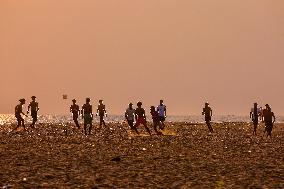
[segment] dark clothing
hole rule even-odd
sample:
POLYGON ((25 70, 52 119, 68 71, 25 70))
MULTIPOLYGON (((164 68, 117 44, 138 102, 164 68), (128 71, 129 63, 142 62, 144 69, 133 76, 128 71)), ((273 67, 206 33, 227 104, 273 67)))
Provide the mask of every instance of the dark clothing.
POLYGON ((84 104, 82 107, 82 111, 84 111, 84 114, 92 114, 92 105, 88 104, 84 104))
POLYGON ((72 104, 74 105, 71 105, 70 109, 73 115, 73 119, 74 117, 78 118, 79 114, 79 106, 76 104, 72 104))
POLYGON ((104 116, 105 112, 105 105, 103 104, 99 104, 98 106, 98 110, 97 108, 99 116, 104 116))
POLYGON ((139 107, 135 110, 135 114, 139 117, 144 117, 145 115, 145 110, 143 108, 139 107))

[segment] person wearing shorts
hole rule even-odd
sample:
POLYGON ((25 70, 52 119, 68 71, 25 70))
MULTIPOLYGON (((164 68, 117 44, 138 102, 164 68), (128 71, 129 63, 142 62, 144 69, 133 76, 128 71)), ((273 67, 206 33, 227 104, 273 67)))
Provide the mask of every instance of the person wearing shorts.
POLYGON ((103 100, 99 100, 99 104, 97 110, 97 114, 95 115, 99 115, 100 119, 100 126, 102 126, 102 124, 105 126, 104 116, 106 115, 107 117, 107 113, 106 111, 104 103, 103 105, 103 100))
POLYGON ((212 129, 211 123, 212 111, 211 106, 210 108, 208 101, 207 103, 206 101, 205 106, 203 109, 202 115, 205 115, 205 121, 208 128, 211 133, 213 132, 213 127, 212 129))
POLYGON ((20 101, 20 105, 19 103, 15 108, 15 116, 17 120, 18 123, 17 124, 16 128, 13 130, 16 130, 22 125, 25 131, 26 131, 25 124, 24 125, 24 120, 21 115, 22 114, 26 116, 26 117, 28 116, 24 114, 22 110, 23 110, 23 105, 25 104, 25 100, 24 98, 19 100, 20 101))
POLYGON ((131 103, 129 103, 129 107, 126 109, 125 114, 125 119, 127 120, 128 124, 132 130, 133 130, 138 134, 139 134, 137 128, 135 127, 134 126, 135 113, 135 109, 133 109, 133 104, 131 103))
POLYGON ((259 107, 258 109, 258 104, 256 103, 255 102, 253 108, 251 108, 250 115, 251 120, 252 118, 253 126, 254 126, 253 135, 257 135, 256 134, 258 123, 259 116, 261 115, 261 111, 259 107))
POLYGON ((163 103, 163 100, 160 100, 160 104, 157 106, 157 110, 159 115, 159 121, 161 122, 160 126, 160 130, 161 128, 162 130, 166 127, 165 126, 164 122, 167 115, 167 112, 166 107, 163 103))
POLYGON ((31 114, 33 121, 31 125, 31 128, 35 128, 35 124, 38 118, 37 114, 39 110, 38 102, 35 101, 36 97, 34 96, 31 97, 32 100, 29 105, 28 108, 27 113, 28 115, 30 110, 31 110, 31 114))
POLYGON ((142 102, 138 102, 137 105, 138 106, 135 111, 135 116, 136 122, 135 127, 137 128, 140 124, 144 125, 145 128, 149 134, 150 136, 151 134, 151 133, 148 127, 147 128, 146 118, 145 111, 142 107, 142 102))
POLYGON ((78 129, 80 129, 80 126, 78 120, 79 114, 80 112, 79 107, 76 103, 76 99, 73 99, 72 101, 73 103, 70 107, 70 111, 72 114, 73 120, 78 129))
POLYGON ((86 98, 86 102, 82 107, 81 113, 84 120, 84 131, 86 136, 87 134, 87 125, 90 125, 89 130, 89 135, 91 134, 92 126, 93 116, 92 109, 92 105, 90 103, 90 98, 86 98))
POLYGON ((156 111, 154 106, 151 106, 150 108, 150 112, 152 116, 153 123, 153 127, 155 131, 158 135, 160 135, 163 133, 159 131, 157 129, 158 125, 159 127, 160 121, 158 111, 156 111))

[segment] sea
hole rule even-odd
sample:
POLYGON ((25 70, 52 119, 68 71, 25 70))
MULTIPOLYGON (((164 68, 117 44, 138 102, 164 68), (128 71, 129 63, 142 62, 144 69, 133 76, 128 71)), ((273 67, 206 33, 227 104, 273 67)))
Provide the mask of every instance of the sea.
MULTIPOLYGON (((72 117, 71 115, 53 115, 47 114, 49 115, 39 115, 37 124, 38 123, 47 124, 56 124, 69 123, 73 122, 72 117)), ((166 119, 167 122, 174 122, 195 123, 204 123, 204 116, 196 115, 184 115, 186 116, 169 115, 166 119)), ((220 123, 225 122, 247 122, 245 123, 251 122, 249 116, 231 115, 214 115, 212 118, 212 122, 220 123)), ((16 124, 16 119, 14 115, 12 114, 0 114, 0 125, 12 124, 16 124)), ((123 115, 107 115, 109 116, 105 118, 106 123, 120 123, 125 121, 123 115)), ((284 116, 277 116, 276 119, 276 123, 284 123, 284 116)), ((31 123, 33 119, 29 116, 27 117, 22 117, 24 118, 26 123, 31 123)), ((99 123, 99 117, 95 116, 93 122, 97 123, 98 121, 99 123)), ((148 116, 146 121, 152 121, 150 116, 148 116)), ((81 124, 84 121, 81 119, 78 120, 81 124)))

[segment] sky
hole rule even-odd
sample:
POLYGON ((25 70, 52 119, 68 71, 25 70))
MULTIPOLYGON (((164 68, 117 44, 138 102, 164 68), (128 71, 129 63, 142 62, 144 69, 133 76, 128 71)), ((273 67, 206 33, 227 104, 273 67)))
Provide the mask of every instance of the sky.
POLYGON ((205 102, 209 102, 214 114, 223 115, 247 115, 253 103, 257 102, 261 105, 270 104, 276 115, 284 115, 284 92, 283 81, 284 59, 284 0, 278 0, 167 0, 24 0, 0 0, 0 78, 1 82, 0 99, 0 113, 12 113, 20 98, 26 98, 28 103, 32 95, 37 96, 41 114, 67 114, 72 99, 76 98, 80 106, 84 103, 86 97, 90 97, 92 105, 96 106, 99 99, 103 99, 109 114, 122 114, 130 102, 135 103, 140 100, 147 111, 151 105, 158 105, 160 99, 164 99, 169 115, 199 115, 205 102), (63 94, 69 95, 67 100, 62 99, 63 94))

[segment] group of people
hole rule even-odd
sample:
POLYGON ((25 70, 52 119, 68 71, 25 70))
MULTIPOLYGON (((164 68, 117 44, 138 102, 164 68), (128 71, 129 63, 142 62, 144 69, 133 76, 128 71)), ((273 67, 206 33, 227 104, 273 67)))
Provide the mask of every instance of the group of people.
POLYGON ((262 107, 258 107, 258 104, 256 103, 255 102, 253 108, 251 108, 250 115, 250 119, 251 117, 254 127, 253 134, 256 135, 257 128, 260 120, 265 123, 265 128, 264 133, 267 132, 267 136, 270 136, 271 138, 271 134, 273 127, 273 125, 275 121, 275 116, 271 109, 271 108, 268 103, 267 105, 266 103, 265 108, 266 109, 262 109, 262 107))
MULTIPOLYGON (((151 135, 150 129, 149 129, 147 125, 146 118, 145 110, 146 109, 142 108, 142 102, 139 101, 137 104, 137 108, 135 109, 133 108, 133 104, 131 103, 129 103, 129 107, 126 109, 125 114, 125 119, 127 120, 128 124, 132 130, 133 130, 138 134, 139 134, 137 128, 140 124, 144 125, 145 128, 147 132, 151 135), (135 120, 136 122, 134 126, 134 124, 135 120)), ((160 100, 160 104, 159 104, 156 109, 155 106, 151 106, 150 111, 152 117, 154 130, 155 130, 156 134, 160 135, 163 133, 157 129, 159 129, 163 130, 165 126, 164 122, 166 118, 167 114, 166 113, 166 107, 163 103, 163 100, 160 100)))
POLYGON ((22 125, 24 129, 25 130, 26 130, 24 122, 24 120, 21 115, 23 114, 24 115, 27 117, 27 114, 31 113, 31 116, 33 120, 31 126, 31 128, 34 128, 35 124, 37 120, 37 114, 39 110, 38 102, 36 102, 36 97, 34 96, 31 97, 32 101, 29 103, 27 113, 26 115, 23 111, 23 105, 25 104, 26 100, 24 98, 19 100, 20 103, 15 107, 15 116, 17 120, 18 123, 15 129, 13 130, 16 130, 22 125))
MULTIPOLYGON (((74 99, 72 100, 73 104, 70 107, 70 112, 72 113, 74 121, 79 130, 80 127, 78 121, 79 114, 81 113, 82 117, 82 118, 84 121, 84 132, 87 136, 87 126, 89 125, 89 131, 88 133, 91 134, 93 117, 93 109, 91 104, 90 103, 90 98, 86 98, 86 102, 82 107, 81 112, 79 108, 79 107, 76 103, 76 99, 74 99)), ((108 117, 107 116, 107 114, 105 106, 103 103, 103 100, 99 100, 99 102, 96 115, 100 117, 100 126, 104 125, 105 126, 104 116, 108 117)))
MULTIPOLYGON (((265 123, 265 128, 264 133, 267 132, 267 136, 271 136, 271 134, 275 120, 275 116, 268 104, 265 105, 265 109, 262 109, 262 107, 258 107, 258 103, 254 103, 254 105, 250 112, 250 117, 252 120, 254 128, 253 130, 253 134, 256 135, 257 128, 260 120, 265 123)), ((84 122, 84 134, 91 134, 93 118, 93 109, 90 103, 90 98, 86 98, 86 102, 80 110, 79 105, 76 104, 76 99, 72 99, 72 104, 70 107, 70 111, 72 114, 74 122, 79 130, 80 127, 78 120, 80 113, 84 122)), ((138 101, 136 110, 133 107, 133 103, 129 103, 129 107, 125 110, 125 118, 130 128, 138 134, 139 134, 137 127, 141 124, 145 127, 146 131, 151 135, 150 129, 147 125, 145 109, 142 106, 142 102, 138 101)), ((23 111, 23 106, 26 101, 24 98, 19 100, 20 103, 15 107, 15 116, 17 120, 18 124, 14 130, 16 130, 22 125, 25 131, 26 129, 22 115, 26 116, 30 113, 33 120, 30 128, 34 128, 37 120, 37 115, 39 110, 39 106, 35 96, 32 96, 31 99, 32 99, 28 106, 27 115, 23 111)), ((167 114, 167 109, 162 99, 160 102, 157 107, 153 106, 150 107, 150 113, 152 117, 154 131, 159 135, 163 133, 160 131, 166 128, 164 122, 166 118, 167 114)), ((207 101, 204 106, 202 113, 205 117, 205 121, 208 128, 210 132, 213 132, 213 129, 211 125, 212 110, 207 101)), ((100 126, 105 125, 104 117, 107 117, 107 112, 103 100, 99 100, 96 116, 99 116, 100 120, 100 126)))

